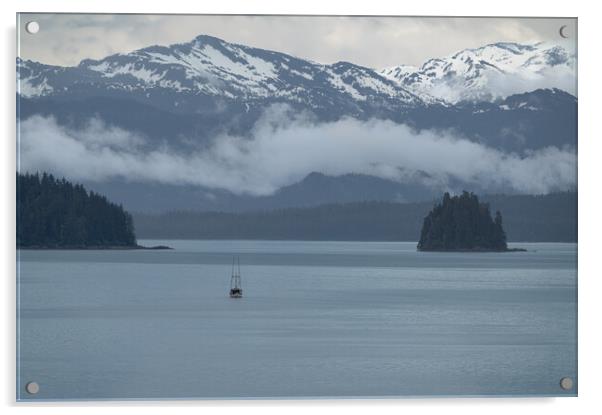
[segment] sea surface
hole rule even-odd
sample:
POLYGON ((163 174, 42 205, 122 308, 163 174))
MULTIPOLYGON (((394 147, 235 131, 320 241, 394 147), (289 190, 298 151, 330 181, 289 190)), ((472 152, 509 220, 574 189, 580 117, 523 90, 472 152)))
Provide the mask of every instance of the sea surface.
POLYGON ((19 400, 70 400, 277 397, 367 397, 477 395, 577 395, 577 244, 553 243, 515 243, 510 246, 526 248, 528 252, 488 253, 417 253, 415 243, 263 241, 213 241, 141 240, 142 245, 170 245, 174 250, 75 251, 25 250, 18 252, 17 392, 19 400), (228 298, 232 258, 240 257, 244 298, 228 298), (575 386, 566 392, 559 387, 561 377, 572 377, 575 386), (25 393, 25 385, 34 380, 41 387, 35 396, 25 393))

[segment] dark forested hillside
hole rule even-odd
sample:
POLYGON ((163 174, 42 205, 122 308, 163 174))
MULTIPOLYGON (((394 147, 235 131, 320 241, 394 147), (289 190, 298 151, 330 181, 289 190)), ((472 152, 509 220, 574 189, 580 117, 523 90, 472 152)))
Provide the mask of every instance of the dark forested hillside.
POLYGON ((121 207, 108 201, 104 196, 86 190, 82 185, 70 183, 64 179, 58 179, 49 174, 17 174, 17 247, 60 248, 114 247, 137 247, 131 215, 121 207))
MULTIPOLYGON (((358 240, 373 241, 418 241, 423 220, 433 205, 432 201, 421 203, 366 202, 321 205, 316 207, 281 209, 257 212, 235 213, 211 212, 171 212, 157 215, 151 214, 133 213, 138 237, 143 238, 224 239, 358 240)), ((565 192, 539 196, 527 195, 515 195, 483 196, 483 201, 489 203, 492 211, 500 210, 503 214, 504 226, 508 241, 532 242, 537 241, 562 242, 575 242, 577 238, 577 192, 565 192)))
POLYGON ((507 251, 506 235, 502 225, 502 217, 500 211, 496 211, 494 220, 491 215, 489 204, 479 202, 478 198, 475 194, 464 191, 461 195, 453 196, 446 192, 441 202, 436 204, 424 219, 417 250, 426 251, 507 251))

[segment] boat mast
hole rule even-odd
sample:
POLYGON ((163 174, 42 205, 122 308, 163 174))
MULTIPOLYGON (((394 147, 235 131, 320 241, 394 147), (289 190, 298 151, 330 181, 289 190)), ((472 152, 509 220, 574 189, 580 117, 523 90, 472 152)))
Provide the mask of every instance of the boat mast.
POLYGON ((232 263, 232 267, 231 282, 230 289, 234 288, 235 286, 235 258, 233 257, 232 263))
POLYGON ((237 271, 235 283, 235 287, 240 289, 241 287, 241 283, 240 264, 240 259, 241 258, 237 257, 237 271))

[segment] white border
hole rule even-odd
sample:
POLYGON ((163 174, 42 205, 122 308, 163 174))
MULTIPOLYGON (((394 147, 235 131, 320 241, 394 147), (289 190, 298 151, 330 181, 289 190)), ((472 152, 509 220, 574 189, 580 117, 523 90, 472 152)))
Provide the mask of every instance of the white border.
POLYGON ((438 0, 399 2, 382 0, 342 1, 307 0, 294 2, 270 1, 221 0, 217 2, 184 1, 124 0, 80 1, 6 0, 0 3, 4 52, 2 56, 1 75, 3 96, 0 112, 4 129, 2 157, 1 247, 3 271, 2 280, 2 355, 3 359, 0 389, 6 413, 18 413, 105 414, 107 410, 137 414, 196 413, 200 411, 223 412, 244 411, 249 414, 318 412, 322 413, 341 412, 357 414, 373 411, 380 413, 419 413, 506 414, 514 411, 547 414, 594 413, 596 407, 602 407, 599 396, 600 358, 602 351, 599 317, 602 291, 600 263, 597 259, 602 233, 601 161, 602 134, 599 128, 602 93, 600 86, 602 50, 600 46, 602 19, 593 2, 562 1, 530 2, 519 0, 493 2, 462 0, 438 0), (49 12, 212 13, 287 14, 345 14, 485 16, 550 16, 579 17, 579 176, 579 398, 427 399, 394 400, 232 401, 59 403, 15 404, 15 174, 15 16, 16 12, 49 12))

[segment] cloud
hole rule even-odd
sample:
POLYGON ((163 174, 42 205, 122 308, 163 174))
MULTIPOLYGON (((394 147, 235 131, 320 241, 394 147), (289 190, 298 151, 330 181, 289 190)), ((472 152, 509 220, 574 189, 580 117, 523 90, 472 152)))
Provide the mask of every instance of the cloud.
POLYGON ((529 70, 513 72, 509 74, 492 71, 484 73, 479 81, 479 86, 474 89, 465 88, 466 79, 462 76, 452 80, 447 78, 438 80, 432 85, 424 86, 423 91, 431 95, 454 103, 464 99, 485 100, 505 98, 509 96, 539 89, 547 89, 558 88, 577 97, 576 69, 565 65, 557 65, 535 72, 529 70))
POLYGON ((510 95, 531 91, 542 88, 557 88, 570 93, 575 96, 577 95, 577 87, 576 83, 577 77, 576 69, 567 65, 555 65, 544 69, 536 73, 526 71, 510 76, 492 73, 488 80, 489 86, 489 90, 494 91, 500 97, 506 97, 510 95))
POLYGON ((78 181, 104 181, 117 178, 136 181, 199 185, 204 187, 225 189, 238 194, 267 195, 282 187, 299 181, 312 171, 332 175, 361 173, 402 182, 411 182, 421 177, 425 184, 445 187, 450 183, 459 181, 482 188, 499 189, 512 189, 518 192, 538 194, 576 186, 576 155, 572 150, 550 147, 522 156, 504 153, 446 132, 426 131, 416 132, 407 126, 381 120, 361 121, 349 118, 327 123, 316 123, 301 115, 290 118, 285 107, 275 107, 268 111, 256 124, 248 137, 224 135, 214 138, 212 146, 185 155, 167 147, 150 148, 142 137, 92 119, 85 128, 75 131, 58 125, 54 119, 35 116, 20 123, 20 155, 19 164, 21 171, 49 171, 78 181))

